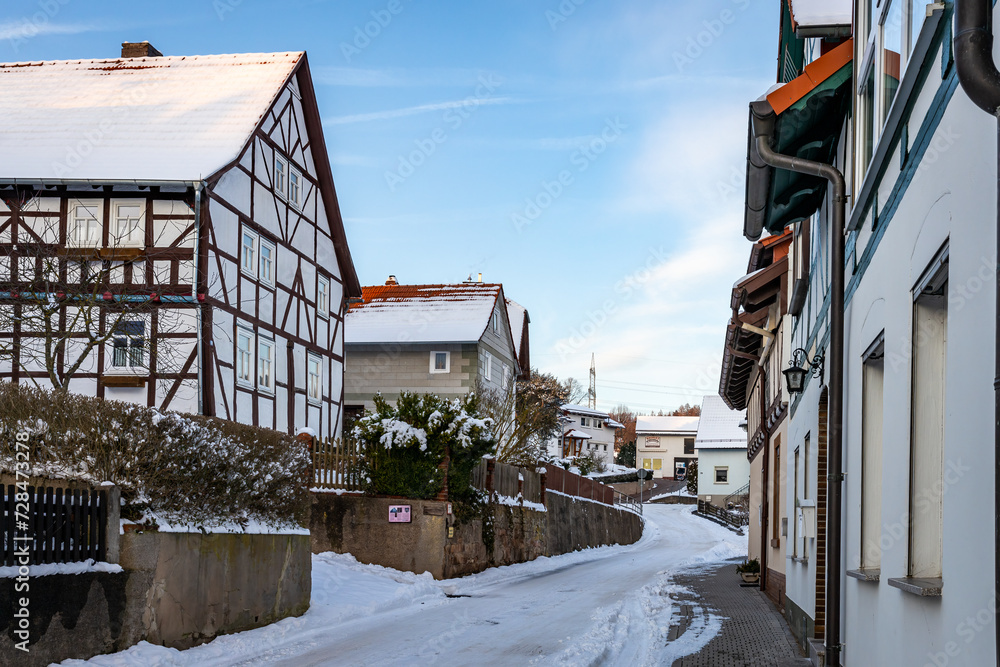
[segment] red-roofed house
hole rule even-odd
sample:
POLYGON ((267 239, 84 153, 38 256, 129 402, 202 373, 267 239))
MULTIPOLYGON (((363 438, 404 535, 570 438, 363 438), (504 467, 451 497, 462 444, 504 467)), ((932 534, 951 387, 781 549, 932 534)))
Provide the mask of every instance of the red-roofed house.
POLYGON ((477 386, 477 380, 498 388, 520 375, 516 350, 502 285, 475 282, 441 285, 399 285, 392 275, 385 285, 362 287, 363 302, 350 305, 345 324, 345 404, 351 414, 373 406, 373 398, 377 392, 392 402, 402 391, 436 394, 443 397, 462 397, 477 386))

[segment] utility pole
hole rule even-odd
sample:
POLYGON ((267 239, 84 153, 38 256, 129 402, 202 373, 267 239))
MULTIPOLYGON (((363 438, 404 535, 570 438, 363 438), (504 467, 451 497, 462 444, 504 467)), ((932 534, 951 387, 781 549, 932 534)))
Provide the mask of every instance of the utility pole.
POLYGON ((592 352, 592 362, 590 370, 590 379, 588 397, 588 407, 591 409, 596 409, 596 375, 595 356, 592 352))

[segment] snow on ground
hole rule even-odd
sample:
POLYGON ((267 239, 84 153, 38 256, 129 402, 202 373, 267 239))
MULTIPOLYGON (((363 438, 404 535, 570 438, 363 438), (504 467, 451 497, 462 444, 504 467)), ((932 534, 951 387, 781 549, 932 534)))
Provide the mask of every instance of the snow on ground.
POLYGON ((642 539, 634 545, 595 548, 490 570, 458 579, 434 581, 429 574, 417 575, 359 563, 352 556, 327 553, 313 556, 313 605, 305 615, 251 631, 220 637, 209 643, 183 652, 143 643, 120 653, 61 664, 96 667, 144 667, 268 665, 423 665, 427 664, 556 665, 607 664, 660 665, 697 651, 719 632, 722 619, 714 614, 697 615, 685 633, 668 645, 666 638, 675 611, 673 601, 683 589, 672 583, 672 573, 746 555, 747 538, 691 514, 690 505, 645 505, 646 526, 642 539))
MULTIPOLYGON (((93 558, 78 562, 30 565, 28 576, 33 577, 46 576, 58 574, 80 574, 96 572, 113 573, 123 572, 121 565, 102 562, 95 562, 93 558)), ((20 566, 5 566, 0 568, 0 578, 12 578, 20 575, 20 566)))
POLYGON ((692 497, 696 497, 695 494, 691 494, 685 486, 684 488, 674 491, 666 493, 656 495, 643 502, 651 502, 656 500, 674 496, 692 497))

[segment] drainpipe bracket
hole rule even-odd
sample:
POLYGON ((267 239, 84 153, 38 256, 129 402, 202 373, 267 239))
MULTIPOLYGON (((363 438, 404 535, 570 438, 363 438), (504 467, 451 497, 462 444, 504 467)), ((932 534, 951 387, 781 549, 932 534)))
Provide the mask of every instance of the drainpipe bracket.
POLYGON ((846 473, 830 473, 827 477, 828 481, 833 482, 843 482, 848 474, 846 473))

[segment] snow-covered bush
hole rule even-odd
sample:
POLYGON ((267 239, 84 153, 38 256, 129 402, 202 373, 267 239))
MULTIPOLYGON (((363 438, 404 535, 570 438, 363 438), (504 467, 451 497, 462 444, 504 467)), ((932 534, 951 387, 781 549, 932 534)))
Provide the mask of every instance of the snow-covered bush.
POLYGON ((308 507, 306 480, 310 460, 306 445, 286 434, 217 419, 163 412, 138 405, 0 382, 0 470, 12 472, 15 464, 13 446, 15 433, 28 429, 32 475, 99 482, 110 481, 122 488, 123 516, 151 514, 177 524, 197 526, 253 520, 275 525, 302 524, 308 507))
POLYGON ((394 407, 379 396, 375 396, 375 411, 357 420, 351 435, 359 442, 369 493, 420 499, 434 498, 443 487, 445 475, 443 464, 447 459, 449 499, 461 499, 470 494, 472 470, 494 445, 489 419, 480 418, 476 396, 471 394, 461 399, 446 400, 432 395, 421 395, 403 392, 394 407))

